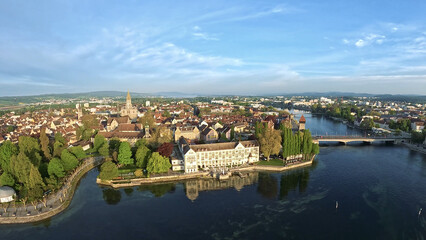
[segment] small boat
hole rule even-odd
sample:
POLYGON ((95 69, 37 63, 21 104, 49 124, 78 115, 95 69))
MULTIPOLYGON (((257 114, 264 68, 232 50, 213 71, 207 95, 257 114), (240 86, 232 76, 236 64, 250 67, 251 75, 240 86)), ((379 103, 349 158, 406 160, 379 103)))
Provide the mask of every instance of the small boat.
POLYGON ((422 208, 421 207, 418 213, 419 217, 420 216, 422 212, 422 208))
POLYGON ((338 205, 338 201, 336 201, 336 208, 337 210, 339 203, 338 205))

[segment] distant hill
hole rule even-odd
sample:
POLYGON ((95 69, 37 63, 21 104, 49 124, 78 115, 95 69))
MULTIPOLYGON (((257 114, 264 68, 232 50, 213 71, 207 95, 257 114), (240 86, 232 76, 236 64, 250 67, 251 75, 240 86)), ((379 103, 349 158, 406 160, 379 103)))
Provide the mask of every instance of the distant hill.
MULTIPOLYGON (((76 93, 46 94, 31 96, 16 96, 0 97, 0 107, 11 106, 16 106, 24 104, 39 102, 49 98, 58 99, 85 99, 94 97, 99 98, 105 97, 120 98, 125 98, 127 93, 122 91, 92 91, 94 92, 76 93)), ((262 95, 238 95, 241 96, 284 96, 288 97, 295 96, 320 97, 328 97, 332 98, 345 97, 376 97, 380 100, 387 101, 397 101, 419 103, 426 103, 426 95, 402 95, 380 94, 357 93, 349 92, 305 92, 303 93, 268 94, 262 95)), ((217 97, 232 96, 228 94, 224 95, 216 94, 196 94, 176 92, 139 93, 135 92, 130 92, 132 98, 159 97, 182 98, 207 97, 217 97)))

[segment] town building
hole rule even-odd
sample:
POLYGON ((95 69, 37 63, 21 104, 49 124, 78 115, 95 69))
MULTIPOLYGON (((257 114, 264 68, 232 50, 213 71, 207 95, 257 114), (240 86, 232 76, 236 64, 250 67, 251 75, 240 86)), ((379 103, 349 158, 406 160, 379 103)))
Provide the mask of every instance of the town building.
POLYGON ((425 123, 421 121, 415 121, 411 123, 411 127, 413 131, 421 132, 424 128, 425 123))
POLYGON ((189 144, 185 138, 181 137, 179 140, 178 145, 179 150, 183 159, 183 165, 186 173, 198 172, 198 169, 201 169, 213 167, 219 167, 236 166, 249 163, 253 163, 259 161, 259 144, 256 140, 235 142, 216 143, 193 145, 189 144))
POLYGON ((207 143, 210 143, 215 142, 219 139, 219 135, 217 131, 211 127, 206 127, 201 131, 200 135, 201 139, 202 140, 207 143))
POLYGON ((304 118, 303 114, 299 120, 299 130, 304 130, 305 129, 305 125, 306 121, 305 116, 304 118))
POLYGON ((132 120, 137 118, 138 116, 138 111, 136 107, 132 106, 131 97, 129 92, 128 91, 126 99, 126 103, 125 107, 121 109, 120 115, 123 116, 127 116, 132 120))
POLYGON ((1 188, 0 186, 0 203, 5 203, 14 201, 15 196, 16 198, 16 193, 14 189, 10 187, 6 186, 2 186, 1 188))
POLYGON ((174 136, 175 142, 179 142, 177 141, 181 138, 179 137, 183 137, 192 141, 199 141, 200 139, 200 132, 197 126, 185 126, 183 127, 177 127, 175 131, 174 136))

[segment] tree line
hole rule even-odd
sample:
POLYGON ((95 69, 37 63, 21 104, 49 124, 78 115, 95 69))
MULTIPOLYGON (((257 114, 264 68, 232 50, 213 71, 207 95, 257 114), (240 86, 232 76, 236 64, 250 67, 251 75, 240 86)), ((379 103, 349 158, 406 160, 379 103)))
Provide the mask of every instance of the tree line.
POLYGON ((9 141, 5 141, 0 147, 0 185, 13 187, 17 192, 19 197, 23 201, 29 200, 31 201, 41 199, 45 191, 59 189, 67 175, 68 175, 80 164, 82 159, 87 156, 81 146, 73 147, 69 148, 66 140, 60 133, 56 133, 52 140, 47 136, 43 128, 39 138, 24 136, 19 137, 17 145, 9 141))
POLYGON ((279 154, 282 150, 282 157, 285 158, 297 155, 302 154, 305 159, 312 157, 312 155, 319 153, 319 145, 314 143, 313 143, 310 131, 307 129, 299 131, 293 133, 292 129, 282 123, 279 130, 276 130, 272 128, 269 128, 267 124, 258 122, 255 126, 255 136, 259 141, 260 145, 260 149, 264 156, 269 160, 270 156, 279 154))
POLYGON ((96 135, 94 142, 94 150, 103 156, 108 157, 106 162, 101 167, 99 178, 102 180, 110 180, 119 176, 119 168, 137 168, 134 173, 136 177, 140 177, 144 176, 144 170, 149 177, 150 174, 163 173, 168 172, 171 167, 171 164, 169 158, 173 151, 173 144, 169 142, 162 143, 156 150, 144 139, 138 140, 132 148, 129 143, 124 141, 122 142, 118 139, 112 139, 108 142, 102 135, 96 135))

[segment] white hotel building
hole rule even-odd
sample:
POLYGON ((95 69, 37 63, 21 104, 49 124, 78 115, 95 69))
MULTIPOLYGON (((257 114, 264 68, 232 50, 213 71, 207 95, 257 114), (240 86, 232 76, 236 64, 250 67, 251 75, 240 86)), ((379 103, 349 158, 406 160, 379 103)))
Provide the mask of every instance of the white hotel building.
POLYGON ((230 166, 238 166, 247 163, 251 163, 259 161, 259 143, 255 140, 249 141, 231 142, 207 144, 191 145, 182 137, 178 140, 178 146, 183 159, 183 161, 180 161, 181 167, 186 173, 198 172, 199 168, 221 167, 230 166))

